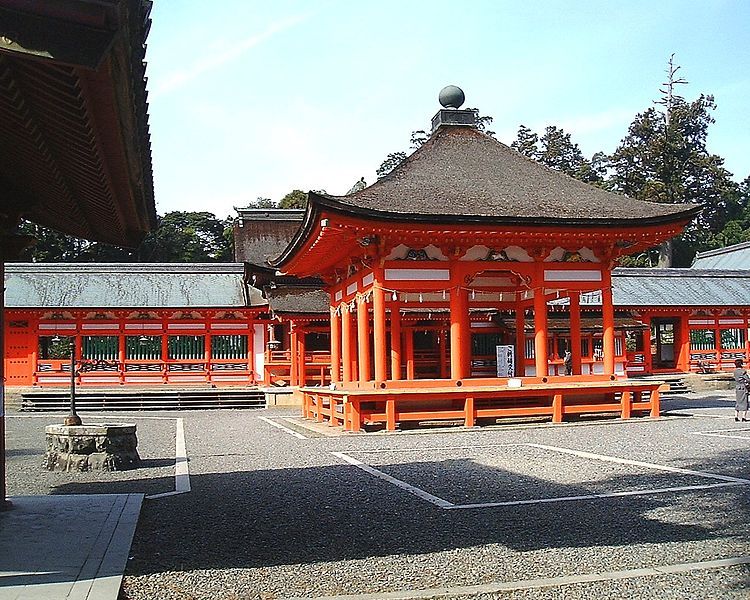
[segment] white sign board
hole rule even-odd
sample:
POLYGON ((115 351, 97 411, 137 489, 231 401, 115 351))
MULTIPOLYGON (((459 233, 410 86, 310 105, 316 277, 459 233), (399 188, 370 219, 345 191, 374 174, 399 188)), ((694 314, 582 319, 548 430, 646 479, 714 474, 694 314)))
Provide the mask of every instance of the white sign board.
POLYGON ((515 347, 512 345, 496 345, 497 367, 497 377, 505 378, 514 376, 515 358, 515 347))

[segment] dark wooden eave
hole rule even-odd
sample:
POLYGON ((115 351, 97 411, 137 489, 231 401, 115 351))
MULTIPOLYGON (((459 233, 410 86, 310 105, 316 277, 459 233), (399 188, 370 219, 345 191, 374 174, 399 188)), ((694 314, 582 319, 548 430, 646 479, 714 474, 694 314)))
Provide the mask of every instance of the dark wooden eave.
POLYGON ((20 215, 29 220, 78 237, 129 246, 135 246, 156 223, 148 118, 144 56, 151 2, 143 0, 57 0, 50 2, 23 0, 0 0, 0 178, 1 212, 10 217, 20 215))
POLYGON ((531 231, 582 230, 605 229, 615 233, 630 229, 683 226, 700 211, 701 206, 686 204, 666 204, 640 201, 584 183, 529 159, 494 139, 470 127, 440 127, 428 141, 388 175, 372 185, 350 195, 338 196, 309 192, 307 210, 301 227, 284 252, 269 263, 281 269, 300 251, 315 232, 323 215, 339 215, 356 218, 375 224, 391 223, 395 227, 407 227, 411 224, 419 225, 503 227, 524 227, 531 231))
POLYGON ((432 223, 478 223, 592 227, 671 223, 691 218, 701 209, 697 206, 668 204, 640 201, 584 183, 526 157, 491 137, 471 127, 443 126, 434 133, 429 140, 384 178, 361 190, 345 196, 334 196, 311 193, 310 198, 331 209, 383 219, 432 223))

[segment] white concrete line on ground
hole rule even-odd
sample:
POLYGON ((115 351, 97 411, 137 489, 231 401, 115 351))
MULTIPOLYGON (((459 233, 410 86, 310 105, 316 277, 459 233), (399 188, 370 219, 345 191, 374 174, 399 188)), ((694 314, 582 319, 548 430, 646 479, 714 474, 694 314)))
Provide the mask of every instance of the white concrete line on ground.
POLYGON ((257 417, 261 420, 299 439, 309 439, 300 433, 289 428, 269 418, 265 417, 257 417))
POLYGON ((739 484, 750 484, 750 480, 706 472, 667 466, 604 455, 564 448, 533 443, 527 443, 528 446, 567 454, 584 458, 635 466, 664 471, 689 475, 739 484))
MULTIPOLYGON (((465 596, 538 589, 580 584, 641 578, 719 569, 750 564, 750 556, 741 556, 726 559, 623 570, 565 576, 490 583, 476 585, 407 590, 349 595, 321 596, 306 600, 405 600, 435 598, 445 596, 465 596)), ((302 600, 293 598, 290 600, 302 600)))
POLYGON ((635 490, 616 492, 574 496, 568 496, 500 502, 492 502, 468 504, 455 505, 445 508, 450 510, 459 509, 473 509, 554 503, 559 502, 590 500, 620 497, 650 495, 684 491, 702 490, 733 486, 745 485, 741 483, 726 483, 682 486, 667 488, 660 488, 644 490, 635 490))
POLYGON ((724 429, 708 431, 695 431, 690 433, 694 435, 699 435, 709 437, 715 437, 722 438, 746 440, 750 439, 750 429, 746 428, 742 429, 731 428, 733 429, 724 429), (748 435, 731 435, 732 432, 736 433, 740 432, 744 432, 748 435))
POLYGON ((146 499, 153 500, 190 492, 191 488, 189 474, 189 470, 185 439, 184 426, 184 420, 181 418, 176 418, 175 447, 175 489, 174 491, 151 495, 147 495, 146 499))
POLYGON ((546 445, 531 443, 513 443, 483 446, 464 446, 421 448, 407 449, 414 452, 423 452, 433 450, 468 450, 523 446, 572 455, 591 460, 597 460, 646 468, 718 480, 723 483, 677 486, 661 488, 608 492, 592 494, 506 501, 462 504, 456 504, 436 496, 418 487, 396 478, 349 455, 356 452, 363 453, 389 452, 389 450, 351 450, 348 454, 341 452, 331 452, 336 456, 374 476, 384 480, 443 509, 450 510, 473 509, 516 506, 599 499, 648 495, 711 489, 750 484, 749 480, 722 475, 655 464, 546 445))
MULTIPOLYGON (((45 418, 49 419, 55 417, 64 417, 68 416, 68 413, 47 413, 43 414, 25 414, 5 415, 6 418, 45 418)), ((175 417, 142 416, 135 416, 131 414, 127 414, 125 417, 135 420, 175 420, 175 417)), ((90 419, 95 419, 113 421, 111 416, 84 414, 82 418, 83 420, 90 419)))
POLYGON ((516 443, 493 444, 487 445, 472 445, 429 447, 396 448, 390 449, 361 449, 347 450, 348 454, 359 453, 365 453, 369 454, 382 453, 413 452, 420 452, 428 450, 462 450, 489 449, 505 447, 522 446, 529 444, 522 442, 516 443))
POLYGON ((403 481, 393 477, 342 452, 332 452, 333 455, 366 472, 374 476, 384 480, 443 509, 450 508, 455 505, 443 499, 428 493, 420 488, 411 485, 403 481))

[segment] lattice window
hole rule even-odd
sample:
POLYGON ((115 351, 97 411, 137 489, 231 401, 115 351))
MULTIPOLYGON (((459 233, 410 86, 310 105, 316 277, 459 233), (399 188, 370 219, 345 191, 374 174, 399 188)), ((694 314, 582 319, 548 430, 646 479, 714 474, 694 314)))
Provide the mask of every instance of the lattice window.
POLYGON ((96 360, 117 361, 119 352, 119 340, 118 336, 82 336, 81 340, 81 357, 86 360, 96 360))
POLYGON ((38 341, 38 359, 43 360, 51 360, 70 359, 70 349, 73 338, 68 336, 39 336, 38 341))
POLYGON ((201 335, 170 335, 168 339, 168 358, 174 360, 201 360, 205 358, 205 336, 201 335))
POLYGON ((711 350, 715 349, 715 331, 712 329, 694 329, 690 331, 690 350, 711 350))
POLYGON ((745 330, 738 328, 732 328, 730 329, 723 329, 720 331, 721 349, 726 350, 744 349, 745 343, 745 330))
POLYGON ((162 337, 158 335, 144 336, 126 336, 126 359, 131 360, 161 360, 162 356, 162 337))
POLYGON ((211 357, 214 359, 244 359, 248 358, 248 335, 238 334, 236 335, 211 335, 211 357))

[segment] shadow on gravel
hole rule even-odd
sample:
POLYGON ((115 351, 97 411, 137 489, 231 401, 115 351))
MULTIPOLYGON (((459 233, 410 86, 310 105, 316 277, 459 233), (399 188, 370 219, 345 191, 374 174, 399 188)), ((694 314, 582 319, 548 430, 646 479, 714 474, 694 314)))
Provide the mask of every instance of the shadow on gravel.
POLYGON ((666 396, 662 398, 661 405, 662 414, 674 410, 713 408, 720 408, 733 409, 734 403, 734 392, 731 396, 725 393, 723 396, 718 394, 714 395, 690 396, 666 396))
MULTIPOLYGON (((750 497, 746 486, 661 494, 463 510, 444 510, 351 465, 191 475, 192 493, 144 502, 128 568, 129 576, 177 570, 244 568, 349 560, 375 556, 419 554, 498 543, 520 552, 544 549, 692 542, 723 537, 747 540, 750 497)), ((527 498, 542 489, 546 498, 592 494, 591 487, 553 483, 462 459, 451 461, 450 471, 476 473, 476 481, 513 480, 513 489, 528 490, 527 498)), ((748 469, 735 455, 717 455, 714 460, 691 465, 690 469, 748 477, 748 469)), ((377 467, 385 472, 418 474, 436 470, 436 463, 411 462, 377 467)), ((608 491, 635 489, 639 483, 632 474, 599 481, 608 491)), ((97 484, 76 484, 75 493, 103 491, 97 484)), ((680 478, 690 477, 676 474, 668 485, 695 485, 680 478)), ((472 490, 469 476, 459 489, 476 496, 478 490, 472 490)), ((108 493, 119 491, 116 482, 107 483, 108 493)), ((657 472, 661 485, 672 475, 657 472)), ((438 479, 433 486, 424 485, 427 491, 440 490, 438 479)), ((67 485, 61 485, 55 493, 67 493, 67 485)), ((135 481, 122 482, 132 491, 135 481)))

